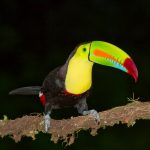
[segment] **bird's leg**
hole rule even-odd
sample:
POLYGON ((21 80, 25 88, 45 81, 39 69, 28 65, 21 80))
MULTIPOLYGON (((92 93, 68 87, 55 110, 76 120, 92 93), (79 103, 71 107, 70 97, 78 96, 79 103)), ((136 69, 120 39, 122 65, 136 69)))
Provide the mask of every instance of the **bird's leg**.
POLYGON ((51 119, 50 114, 51 112, 50 111, 44 115, 44 122, 45 128, 45 132, 48 132, 48 130, 50 127, 50 121, 51 119))
POLYGON ((51 108, 49 103, 48 102, 45 106, 45 111, 44 118, 45 132, 49 132, 48 131, 50 127, 50 123, 51 119, 50 115, 51 113, 51 108))
POLYGON ((98 123, 100 122, 100 118, 99 114, 95 109, 89 110, 88 111, 88 106, 86 100, 86 98, 83 98, 83 99, 79 101, 79 103, 74 106, 77 108, 78 112, 79 113, 83 115, 89 115, 93 116, 98 123))

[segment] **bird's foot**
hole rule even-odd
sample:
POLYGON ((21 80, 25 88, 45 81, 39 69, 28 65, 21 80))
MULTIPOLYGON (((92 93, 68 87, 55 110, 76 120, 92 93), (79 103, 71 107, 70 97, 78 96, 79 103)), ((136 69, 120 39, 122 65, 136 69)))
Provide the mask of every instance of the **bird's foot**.
POLYGON ((100 116, 98 112, 96 110, 92 109, 93 110, 83 111, 83 115, 90 115, 94 117, 97 123, 100 123, 100 116))
POLYGON ((49 114, 45 114, 47 115, 44 115, 44 119, 45 127, 45 132, 49 132, 48 131, 50 127, 50 119, 51 119, 49 114))

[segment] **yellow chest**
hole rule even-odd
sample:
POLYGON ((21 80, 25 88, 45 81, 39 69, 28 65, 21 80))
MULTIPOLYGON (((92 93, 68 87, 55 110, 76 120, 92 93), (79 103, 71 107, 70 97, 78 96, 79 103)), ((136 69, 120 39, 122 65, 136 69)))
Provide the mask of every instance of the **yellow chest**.
POLYGON ((65 87, 67 91, 73 94, 81 94, 85 92, 90 89, 90 88, 92 84, 92 72, 93 62, 87 61, 89 60, 84 60, 80 58, 72 58, 69 62, 66 76, 65 83, 65 87))

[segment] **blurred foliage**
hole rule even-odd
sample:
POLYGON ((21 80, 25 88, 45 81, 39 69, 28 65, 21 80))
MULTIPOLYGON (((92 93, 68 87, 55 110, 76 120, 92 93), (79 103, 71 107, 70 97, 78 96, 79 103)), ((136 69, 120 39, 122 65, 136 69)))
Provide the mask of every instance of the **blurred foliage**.
MULTIPOLYGON (((8 96, 8 92, 13 89, 18 87, 30 85, 41 85, 44 78, 50 70, 64 63, 70 53, 76 45, 82 42, 94 40, 102 40, 110 42, 120 47, 130 54, 136 63, 139 71, 139 79, 136 85, 131 78, 122 72, 114 69, 95 65, 93 71, 93 90, 88 102, 90 108, 94 108, 99 111, 127 103, 127 97, 132 97, 133 91, 136 97, 141 97, 141 100, 149 101, 150 73, 150 53, 149 48, 150 20, 150 0, 139 0, 125 1, 113 0, 85 0, 79 1, 59 0, 55 1, 49 0, 28 0, 24 1, 14 0, 6 0, 0 2, 0 103, 0 119, 5 114, 11 119, 35 112, 43 112, 43 109, 37 97, 14 96, 12 97, 8 96)), ((89 150, 100 149, 135 149, 139 150, 144 149, 150 149, 149 127, 150 121, 139 121, 133 128, 128 128, 124 125, 120 125, 100 131, 96 137, 90 136, 88 132, 82 132, 77 135, 76 143, 65 149, 85 149, 89 150)), ((17 144, 8 137, 0 140, 0 149, 10 149, 14 148, 23 149, 29 148, 34 149, 38 148, 43 149, 61 149, 64 147, 62 143, 56 145, 49 141, 50 136, 41 133, 37 136, 37 140, 33 141, 29 138, 24 138, 21 142, 17 144)), ((57 118, 70 116, 70 114, 77 115, 74 109, 56 111, 53 115, 57 118)))

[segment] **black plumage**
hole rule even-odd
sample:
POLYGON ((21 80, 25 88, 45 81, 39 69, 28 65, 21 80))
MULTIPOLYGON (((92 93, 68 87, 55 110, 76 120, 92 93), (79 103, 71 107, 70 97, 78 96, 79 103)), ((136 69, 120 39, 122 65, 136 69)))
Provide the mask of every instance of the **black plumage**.
POLYGON ((65 74, 64 70, 66 70, 67 65, 65 64, 64 66, 60 67, 57 68, 50 72, 48 75, 45 79, 42 86, 41 91, 44 95, 46 100, 45 110, 45 114, 46 113, 51 110, 54 109, 60 108, 73 106, 77 104, 80 100, 87 97, 89 92, 89 91, 86 92, 82 94, 77 95, 69 93, 65 90, 65 74))

